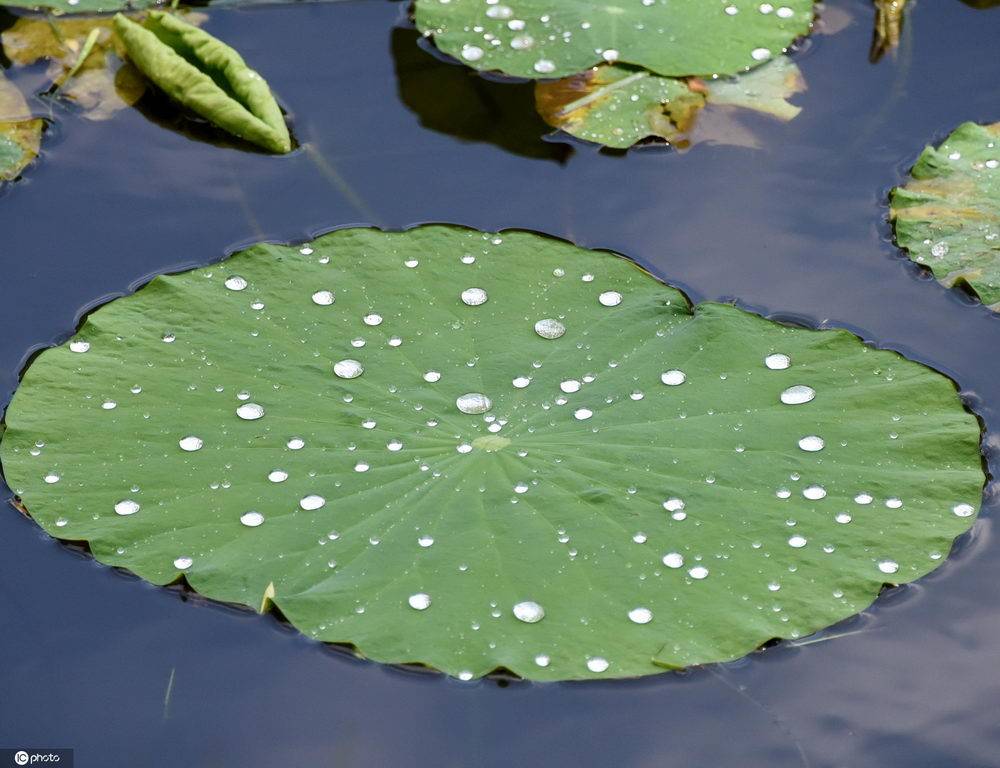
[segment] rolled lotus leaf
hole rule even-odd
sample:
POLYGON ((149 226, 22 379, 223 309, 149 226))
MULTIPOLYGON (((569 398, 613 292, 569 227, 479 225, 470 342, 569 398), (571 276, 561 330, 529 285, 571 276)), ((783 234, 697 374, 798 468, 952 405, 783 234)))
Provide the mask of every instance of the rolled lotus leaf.
POLYGON ((231 134, 276 153, 288 153, 291 148, 290 136, 282 114, 265 80, 247 64, 235 50, 202 30, 164 12, 152 11, 143 26, 120 14, 115 16, 115 29, 131 60, 139 70, 173 99, 231 134))

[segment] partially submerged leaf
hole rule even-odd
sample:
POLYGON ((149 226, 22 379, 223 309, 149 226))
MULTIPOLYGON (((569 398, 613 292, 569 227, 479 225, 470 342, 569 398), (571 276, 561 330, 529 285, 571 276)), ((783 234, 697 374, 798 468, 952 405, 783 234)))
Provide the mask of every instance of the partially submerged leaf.
POLYGON ((0 35, 5 54, 15 66, 25 66, 46 60, 50 62, 48 72, 51 93, 74 102, 82 109, 85 117, 92 120, 106 120, 120 110, 135 104, 145 91, 145 82, 131 66, 124 65, 115 38, 112 21, 106 18, 72 19, 42 19, 34 17, 21 17, 0 35))
POLYGON ((643 70, 619 65, 603 65, 571 77, 536 84, 536 107, 547 123, 574 136, 615 148, 626 148, 647 137, 659 137, 684 148, 703 139, 721 143, 754 144, 753 137, 740 129, 738 122, 728 127, 722 123, 725 114, 717 107, 733 107, 761 112, 785 121, 793 119, 801 110, 786 99, 806 88, 800 70, 788 57, 783 56, 766 65, 737 77, 708 81, 662 77, 643 70))
POLYGON ((1000 158, 1000 123, 984 126, 969 122, 961 125, 938 147, 926 147, 911 172, 912 179, 891 193, 891 210, 897 243, 908 251, 913 260, 930 268, 938 280, 947 287, 962 284, 975 292, 985 304, 1000 310, 1000 158))
POLYGON ((809 33, 813 17, 813 0, 784 0, 780 5, 762 4, 755 0, 731 0, 725 3, 706 0, 636 0, 627 4, 596 2, 592 0, 508 0, 494 4, 473 0, 415 0, 415 21, 418 29, 431 37, 438 48, 477 70, 497 70, 512 75, 531 78, 563 77, 581 72, 598 63, 613 62, 638 66, 659 74, 672 76, 737 74, 784 52, 796 38, 809 33))
POLYGON ((632 676, 742 656, 773 637, 802 637, 866 608, 886 583, 910 582, 935 568, 974 519, 983 481, 977 425, 946 378, 893 352, 872 349, 847 332, 786 327, 724 304, 697 305, 623 258, 523 232, 486 233, 429 225, 400 234, 347 228, 302 246, 256 245, 219 264, 153 280, 149 285, 92 313, 70 343, 41 353, 27 370, 10 407, 0 451, 7 480, 45 531, 64 540, 87 541, 97 559, 163 585, 181 577, 205 596, 266 611, 272 606, 310 638, 353 645, 375 661, 425 664, 468 680, 500 668, 540 680, 632 676))
POLYGON ((574 136, 615 148, 626 148, 646 137, 655 136, 672 142, 681 138, 704 103, 704 96, 691 90, 686 81, 654 75, 645 70, 615 65, 593 67, 584 73, 557 80, 540 82, 536 86, 536 109, 547 123, 574 136))
POLYGON ((8 80, 0 70, 0 181, 13 181, 39 154, 43 121, 32 117, 30 110, 23 96, 14 84, 8 80))
POLYGON ((131 61, 154 83, 173 99, 229 133, 277 154, 291 151, 291 139, 281 111, 264 79, 247 65, 236 51, 211 35, 171 14, 151 11, 144 27, 119 14, 114 18, 115 28, 131 61))

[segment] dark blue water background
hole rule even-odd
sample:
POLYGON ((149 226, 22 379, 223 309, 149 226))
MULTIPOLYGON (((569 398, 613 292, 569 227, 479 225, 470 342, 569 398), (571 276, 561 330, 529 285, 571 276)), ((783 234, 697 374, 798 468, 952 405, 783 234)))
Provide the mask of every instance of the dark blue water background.
MULTIPOLYGON (((334 226, 362 223, 398 228, 426 221, 456 222, 485 229, 530 228, 627 254, 698 299, 731 299, 764 314, 847 328, 952 375, 990 430, 1000 425, 1000 318, 932 281, 890 244, 883 201, 927 141, 940 140, 961 120, 1000 120, 1000 8, 976 11, 956 0, 917 0, 913 5, 900 54, 872 66, 867 59, 872 13, 869 0, 835 0, 827 13, 853 22, 837 35, 815 37, 796 57, 809 84, 800 117, 787 125, 752 118, 762 149, 700 146, 685 154, 653 149, 619 155, 541 142, 529 86, 489 83, 415 48, 415 32, 399 28, 402 6, 378 0, 211 11, 207 29, 234 45, 263 72, 292 114, 296 136, 316 151, 277 158, 212 145, 170 129, 170 110, 124 111, 109 123, 91 123, 66 110, 45 136, 43 158, 0 202, 0 405, 8 401, 27 355, 70 334, 82 312, 160 273, 217 260, 235 247, 261 238, 295 240, 334 226)), ((989 498, 972 534, 961 539, 951 559, 927 579, 883 595, 872 609, 801 646, 779 645, 737 663, 635 681, 582 684, 465 683, 359 661, 315 644, 274 620, 190 599, 111 570, 55 542, 17 511, 0 511, 0 745, 73 746, 79 767, 433 766, 846 766, 966 767, 1000 765, 1000 547, 991 530, 998 505, 989 498)), ((42 65, 10 73, 26 93, 43 87, 42 65)))

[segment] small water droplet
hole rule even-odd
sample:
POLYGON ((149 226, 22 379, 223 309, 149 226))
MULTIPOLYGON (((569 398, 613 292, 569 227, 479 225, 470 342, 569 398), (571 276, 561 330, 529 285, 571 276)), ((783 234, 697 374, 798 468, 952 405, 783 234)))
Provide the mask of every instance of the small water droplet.
POLYGON ((593 415, 593 410, 586 408, 580 408, 574 411, 574 418, 577 420, 585 420, 590 419, 593 415))
POLYGON ((321 290, 312 294, 312 300, 316 305, 323 306, 332 305, 335 301, 335 296, 330 290, 321 290))
POLYGON ((179 446, 183 451, 192 452, 200 450, 203 446, 203 440, 196 436, 186 436, 179 441, 179 446))
POLYGON ((597 673, 601 673, 605 671, 609 668, 609 662, 602 657, 590 657, 586 663, 588 669, 592 672, 597 673))
POLYGON ((60 476, 54 472, 50 472, 43 477, 43 481, 47 484, 54 484, 60 481, 60 476))
POLYGON ((225 279, 224 284, 227 289, 234 291, 242 291, 247 287, 248 283, 246 279, 238 275, 233 275, 225 279))
POLYGON ((325 498, 319 495, 311 494, 300 499, 299 506, 306 511, 313 511, 322 508, 326 503, 325 498))
POLYGON ((544 668, 549 666, 550 662, 550 657, 545 654, 539 654, 535 656, 534 661, 537 666, 544 668))
POLYGON ((628 617, 633 623, 642 625, 650 622, 653 617, 652 611, 650 609, 643 607, 638 607, 628 611, 628 617))
POLYGON ((696 566, 687 571, 690 577, 696 580, 701 580, 707 577, 709 573, 708 569, 703 566, 696 566))
POLYGON ((807 539, 800 535, 794 535, 788 539, 788 543, 791 547, 796 548, 801 548, 807 545, 807 539))
POLYGON ((376 326, 380 325, 384 321, 381 315, 373 312, 368 314, 363 317, 363 321, 365 325, 372 326, 376 326))
POLYGON ((174 567, 180 570, 186 570, 190 568, 193 564, 193 559, 189 557, 177 557, 173 562, 174 567))
POLYGON ((877 566, 880 571, 885 574, 891 574, 896 573, 899 569, 899 565, 895 561, 886 559, 878 562, 877 566))
POLYGON ((288 440, 286 444, 290 450, 301 450, 305 445, 305 441, 301 438, 297 437, 293 437, 288 440))
POLYGON ((527 387, 530 384, 531 380, 529 377, 522 376, 518 376, 512 380, 512 385, 516 388, 522 389, 527 387))
POLYGON ((267 477, 270 482, 275 483, 280 483, 285 481, 288 477, 288 473, 283 470, 277 469, 270 472, 267 477))
POLYGON ((434 370, 426 371, 422 378, 429 383, 436 383, 441 380, 442 376, 440 372, 434 370))

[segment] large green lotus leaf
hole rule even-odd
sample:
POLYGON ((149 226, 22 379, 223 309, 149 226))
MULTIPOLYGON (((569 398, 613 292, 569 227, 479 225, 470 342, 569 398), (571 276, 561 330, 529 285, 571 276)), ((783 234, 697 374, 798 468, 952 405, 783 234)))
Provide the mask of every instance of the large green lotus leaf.
POLYGON ((561 77, 581 72, 598 63, 615 62, 639 66, 663 75, 727 75, 743 71, 785 51, 796 38, 809 32, 813 17, 813 0, 786 0, 776 5, 750 0, 633 0, 628 3, 607 3, 588 0, 513 0, 486 2, 479 0, 415 0, 415 22, 419 30, 432 37, 437 48, 480 70, 497 70, 512 75, 533 78, 561 77))
POLYGON ((682 147, 701 140, 746 144, 745 131, 733 131, 719 126, 718 112, 703 107, 733 107, 766 113, 785 121, 793 119, 801 110, 786 100, 806 88, 800 70, 788 57, 782 56, 766 65, 739 76, 710 81, 662 77, 641 69, 619 65, 602 65, 570 77, 536 83, 536 105, 539 113, 548 124, 577 137, 611 147, 625 149, 647 137, 658 137, 682 147))
POLYGON ((949 287, 959 284, 968 287, 993 309, 1000 307, 1000 123, 984 126, 969 122, 961 125, 938 148, 926 147, 911 172, 912 179, 891 193, 891 203, 897 243, 908 251, 913 260, 930 268, 939 282, 949 287))
POLYGON ((118 13, 113 26, 130 59, 136 67, 171 98, 229 133, 275 153, 288 153, 291 149, 291 139, 281 111, 265 80, 247 65, 238 52, 215 37, 174 15, 151 10, 143 26, 118 13))
POLYGON ((41 119, 33 118, 24 96, 20 92, 0 71, 0 181, 13 181, 37 157, 40 147, 41 136, 44 125, 41 119))
POLYGON ((974 518, 983 485, 977 420, 963 408, 951 380, 891 352, 870 348, 849 333, 786 327, 724 304, 689 305, 684 296, 621 258, 520 231, 493 235, 447 226, 426 226, 404 233, 343 229, 300 247, 256 245, 217 265, 154 279, 148 286, 93 313, 69 343, 42 353, 28 369, 9 409, 0 453, 8 481, 38 522, 59 539, 87 541, 98 559, 163 585, 184 576, 193 588, 210 598, 255 607, 273 605, 300 631, 319 640, 352 644, 372 660, 422 663, 467 679, 501 668, 534 679, 621 677, 742 656, 773 637, 801 637, 866 608, 886 582, 908 582, 935 568, 974 518))

